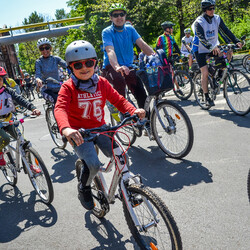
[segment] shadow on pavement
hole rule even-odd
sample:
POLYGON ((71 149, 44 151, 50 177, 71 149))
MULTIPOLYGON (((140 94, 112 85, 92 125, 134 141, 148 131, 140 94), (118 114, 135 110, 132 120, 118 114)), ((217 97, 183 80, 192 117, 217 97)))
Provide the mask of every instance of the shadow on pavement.
POLYGON ((140 147, 130 147, 128 154, 130 158, 131 165, 130 170, 135 174, 139 174, 143 177, 143 181, 146 185, 150 187, 155 188, 159 187, 167 191, 171 192, 175 192, 181 190, 185 186, 189 186, 196 185, 200 183, 212 183, 212 173, 208 169, 203 166, 201 162, 194 162, 186 160, 179 160, 170 158, 166 159, 166 157, 159 148, 158 146, 150 147, 151 151, 150 152, 140 147))
POLYGON ((36 201, 36 194, 34 190, 28 195, 23 196, 21 192, 17 187, 13 187, 7 184, 5 184, 0 187, 0 200, 5 202, 0 203, 0 213, 1 211, 0 222, 1 227, 0 230, 0 242, 2 243, 9 242, 15 239, 22 233, 33 228, 38 225, 44 227, 51 227, 56 223, 57 219, 57 213, 55 209, 52 205, 47 205, 40 201, 36 201))
MULTIPOLYGON (((233 112, 228 110, 226 110, 213 109, 208 111, 209 115, 216 117, 233 122, 235 124, 240 127, 250 128, 250 113, 246 114, 248 115, 242 116, 237 115, 233 112)), ((216 109, 216 106, 215 107, 216 109)))
POLYGON ((132 241, 126 240, 127 241, 122 241, 123 235, 119 233, 119 232, 110 221, 109 221, 104 218, 100 220, 96 217, 90 212, 89 211, 85 213, 85 220, 86 224, 85 225, 86 227, 96 239, 99 242, 100 246, 91 249, 93 250, 114 249, 120 249, 118 250, 126 249, 126 243, 131 243, 132 245, 132 241))
POLYGON ((58 182, 59 183, 63 183, 71 181, 75 176, 75 162, 77 158, 76 154, 65 149, 66 150, 57 149, 59 148, 55 148, 51 150, 52 158, 55 163, 52 167, 53 168, 54 172, 51 176, 51 178, 54 183, 58 182))

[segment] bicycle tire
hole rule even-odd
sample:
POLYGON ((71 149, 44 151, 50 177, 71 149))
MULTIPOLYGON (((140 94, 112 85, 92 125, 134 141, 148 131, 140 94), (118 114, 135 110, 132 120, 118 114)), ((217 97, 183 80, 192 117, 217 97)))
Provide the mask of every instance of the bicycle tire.
MULTIPOLYGON (((206 99, 202 88, 201 81, 201 73, 197 73, 194 77, 194 82, 193 80, 194 86, 194 95, 197 102, 200 107, 204 110, 208 110, 212 107, 206 105, 206 99)), ((212 80, 210 76, 208 78, 208 91, 210 98, 212 97, 211 92, 211 82, 212 80)))
POLYGON ((11 186, 16 186, 17 180, 17 172, 15 166, 15 161, 12 156, 9 150, 11 150, 10 146, 8 149, 6 148, 3 149, 4 156, 5 162, 6 160, 6 164, 5 166, 1 166, 2 171, 6 179, 11 186))
POLYGON ((192 148, 194 137, 193 132, 193 128, 190 120, 188 116, 184 110, 177 104, 172 101, 168 100, 163 100, 157 104, 157 108, 162 121, 166 127, 166 131, 162 126, 155 110, 152 111, 151 116, 151 126, 154 137, 158 145, 164 153, 173 158, 177 158, 177 159, 185 157, 189 153, 192 148), (169 123, 169 118, 173 122, 174 126, 173 128, 169 123))
POLYGON ((245 73, 235 69, 236 70, 230 70, 227 75, 223 85, 224 87, 224 96, 226 100, 228 105, 233 112, 238 115, 243 116, 249 113, 250 111, 250 80, 245 73))
POLYGON ((45 204, 50 204, 53 200, 54 196, 54 192, 53 187, 50 176, 46 167, 41 157, 35 149, 31 147, 25 149, 25 158, 29 166, 26 166, 26 164, 24 164, 25 170, 28 174, 30 180, 37 194, 45 204), (30 176, 30 172, 27 169, 27 167, 30 167, 34 165, 41 170, 41 172, 37 174, 33 174, 33 172, 30 176))
POLYGON ((46 110, 46 120, 49 131, 50 134, 52 139, 56 146, 60 149, 64 149, 66 147, 67 143, 67 141, 63 141, 62 139, 62 135, 60 133, 56 120, 54 116, 54 113, 52 107, 48 107, 46 110))
POLYGON ((168 208, 164 203, 153 191, 146 187, 142 184, 132 184, 127 187, 127 189, 130 201, 136 216, 139 222, 142 226, 141 232, 136 226, 133 221, 126 204, 125 200, 123 198, 123 209, 125 218, 130 231, 134 238, 140 249, 182 249, 182 243, 180 234, 176 223, 168 208), (146 203, 146 199, 156 214, 157 219, 152 214, 152 210, 150 210, 146 203), (153 223, 153 226, 149 227, 146 226, 153 223))
POLYGON ((178 93, 177 89, 174 89, 174 92, 178 99, 179 98, 181 100, 185 100, 189 99, 193 92, 193 84, 192 79, 186 71, 182 70, 177 70, 174 75, 174 83, 175 81, 176 80, 180 88, 182 94, 178 93))
POLYGON ((245 69, 249 74, 250 72, 250 54, 249 54, 245 56, 244 57, 242 61, 242 64, 245 69))
POLYGON ((247 182, 247 186, 248 198, 250 204, 250 169, 249 169, 247 182))
MULTIPOLYGON (((122 132, 121 133, 117 132, 116 135, 116 136, 121 143, 126 146, 131 145, 129 146, 133 145, 136 140, 136 136, 137 137, 135 132, 133 126, 129 125, 130 126, 125 126, 119 129, 118 131, 122 132)), ((110 112, 110 115, 111 125, 114 126, 120 123, 120 121, 118 121, 114 118, 112 114, 110 112)))

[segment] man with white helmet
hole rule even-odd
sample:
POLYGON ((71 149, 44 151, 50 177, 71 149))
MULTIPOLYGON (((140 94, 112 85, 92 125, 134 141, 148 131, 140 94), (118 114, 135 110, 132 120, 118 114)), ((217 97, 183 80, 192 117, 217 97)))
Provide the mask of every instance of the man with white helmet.
MULTIPOLYGON (((46 79, 50 77, 60 82, 60 77, 58 71, 58 66, 60 66, 65 69, 67 68, 67 65, 65 61, 61 58, 60 57, 51 55, 51 52, 52 48, 50 40, 47 38, 40 38, 37 43, 37 47, 40 51, 41 52, 41 56, 40 58, 36 60, 35 68, 36 74, 36 81, 38 86, 41 87, 46 81, 46 79)), ((57 94, 58 92, 58 88, 57 84, 51 84, 50 86, 48 85, 44 85, 41 91, 42 94, 45 99, 50 101, 52 102, 56 102, 57 94)))
POLYGON ((182 39, 181 42, 181 53, 183 56, 188 58, 189 70, 191 70, 192 65, 193 61, 193 57, 191 52, 193 37, 191 35, 191 30, 190 28, 186 28, 184 31, 185 35, 182 39))
MULTIPOLYGON (((100 162, 93 142, 85 142, 77 129, 83 128, 87 129, 106 126, 104 108, 107 100, 123 113, 137 114, 141 118, 145 118, 145 110, 141 109, 137 109, 115 90, 107 80, 95 73, 95 68, 97 64, 97 56, 93 45, 86 41, 80 40, 70 43, 66 49, 65 58, 72 73, 70 78, 63 84, 59 92, 58 99, 55 108, 55 115, 60 132, 65 136, 74 148, 75 152, 81 160, 76 163, 81 164, 82 169, 78 185, 79 197, 81 203, 86 209, 90 210, 94 208, 94 204, 90 185, 93 179, 100 167, 100 162)), ((96 142, 98 146, 107 157, 112 157, 112 146, 110 138, 104 135, 100 135, 96 142)))
POLYGON ((193 50, 195 54, 196 59, 201 71, 201 83, 202 87, 206 100, 206 106, 214 106, 214 103, 209 96, 208 91, 208 74, 207 57, 212 56, 220 56, 220 51, 218 47, 219 43, 218 37, 218 33, 222 34, 223 39, 225 37, 231 41, 236 44, 241 48, 243 44, 239 42, 241 41, 235 37, 232 32, 228 29, 219 15, 214 14, 215 8, 215 0, 201 0, 201 6, 203 13, 196 19, 192 25, 192 28, 195 36, 193 42, 193 50))

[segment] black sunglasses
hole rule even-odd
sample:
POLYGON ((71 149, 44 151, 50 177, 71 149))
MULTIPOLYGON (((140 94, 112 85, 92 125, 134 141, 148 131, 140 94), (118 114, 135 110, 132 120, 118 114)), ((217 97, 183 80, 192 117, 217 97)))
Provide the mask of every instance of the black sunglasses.
POLYGON ((46 50, 50 50, 51 47, 50 46, 46 46, 44 47, 40 47, 39 50, 42 51, 46 50))
POLYGON ((117 18, 120 16, 120 17, 124 17, 125 15, 125 13, 123 12, 119 13, 112 14, 112 17, 117 18))
POLYGON ((73 65, 74 69, 79 70, 83 68, 83 64, 84 65, 88 68, 89 68, 93 67, 96 61, 95 59, 89 59, 86 61, 72 63, 72 67, 73 65))
POLYGON ((210 10, 215 10, 215 7, 211 7, 206 10, 212 11, 210 10))

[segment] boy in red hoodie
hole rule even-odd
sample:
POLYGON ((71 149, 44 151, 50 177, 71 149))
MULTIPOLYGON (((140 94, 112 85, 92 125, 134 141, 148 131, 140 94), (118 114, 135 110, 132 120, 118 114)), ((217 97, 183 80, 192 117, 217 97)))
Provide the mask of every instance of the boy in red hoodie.
MULTIPOLYGON (((97 60, 96 52, 93 46, 87 41, 79 40, 71 43, 66 49, 65 58, 69 68, 72 73, 71 78, 63 84, 60 90, 55 108, 55 115, 60 131, 70 142, 79 158, 83 161, 83 165, 78 186, 79 198, 82 204, 86 209, 90 210, 94 208, 94 204, 90 186, 92 180, 99 170, 100 164, 93 142, 84 142, 82 136, 77 130, 81 128, 87 129, 105 126, 104 113, 105 104, 107 100, 123 113, 128 112, 131 114, 137 114, 141 119, 145 117, 145 110, 141 109, 137 109, 115 90, 106 79, 94 73, 97 60), (73 145, 71 139, 75 142, 76 146, 73 145)), ((98 146, 107 157, 112 157, 111 139, 104 135, 100 135, 96 142, 98 146)))

